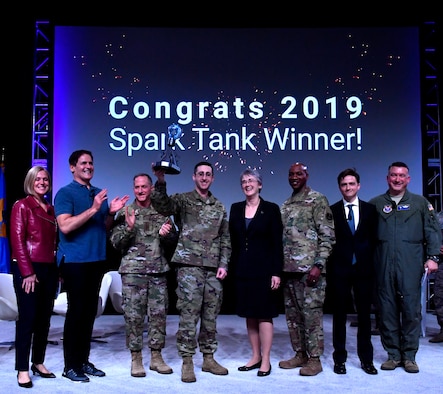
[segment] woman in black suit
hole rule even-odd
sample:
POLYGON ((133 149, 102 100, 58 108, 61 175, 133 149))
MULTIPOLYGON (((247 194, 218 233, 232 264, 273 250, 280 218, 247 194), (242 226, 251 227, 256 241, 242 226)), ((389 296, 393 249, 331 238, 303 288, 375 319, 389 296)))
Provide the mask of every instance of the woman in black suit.
POLYGON ((375 282, 373 257, 375 242, 377 216, 375 210, 375 206, 358 198, 357 194, 360 188, 360 176, 353 168, 343 170, 337 177, 338 186, 343 198, 331 206, 334 220, 336 241, 331 254, 327 262, 327 280, 330 291, 333 317, 333 346, 334 372, 338 374, 346 374, 345 362, 347 358, 346 343, 346 327, 348 300, 353 298, 358 320, 357 347, 358 356, 361 362, 361 368, 367 373, 373 375, 378 373, 373 364, 373 346, 371 340, 371 311, 375 282))
POLYGON ((279 292, 281 273, 283 265, 283 247, 282 240, 283 228, 279 206, 274 203, 263 200, 259 195, 262 188, 262 177, 257 170, 247 169, 241 173, 240 180, 241 187, 246 197, 244 201, 233 203, 230 210, 229 222, 232 250, 230 265, 235 277, 236 305, 236 313, 241 317, 245 317, 248 337, 252 350, 252 355, 247 364, 238 368, 239 371, 247 371, 258 368, 257 376, 268 376, 271 371, 270 354, 273 337, 273 319, 279 315, 279 292))

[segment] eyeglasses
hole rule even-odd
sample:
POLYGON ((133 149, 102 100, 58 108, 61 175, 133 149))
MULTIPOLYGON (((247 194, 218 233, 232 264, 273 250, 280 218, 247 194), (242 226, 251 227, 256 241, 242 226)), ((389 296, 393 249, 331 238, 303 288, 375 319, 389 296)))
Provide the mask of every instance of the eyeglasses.
POLYGON ((259 182, 255 179, 243 179, 245 180, 241 180, 241 185, 245 185, 254 183, 259 182))

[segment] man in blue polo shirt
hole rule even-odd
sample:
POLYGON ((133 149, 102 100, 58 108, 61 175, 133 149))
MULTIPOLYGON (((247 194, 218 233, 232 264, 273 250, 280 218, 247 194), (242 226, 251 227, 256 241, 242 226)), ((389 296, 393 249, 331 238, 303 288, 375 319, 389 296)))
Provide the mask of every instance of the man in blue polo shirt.
POLYGON ((70 170, 73 175, 73 181, 59 190, 54 198, 55 213, 59 229, 59 243, 57 253, 57 257, 69 303, 65 321, 63 337, 64 353, 64 369, 63 376, 75 382, 89 382, 88 375, 100 377, 106 376, 104 372, 96 368, 89 360, 90 344, 94 322, 97 311, 98 297, 106 259, 106 250, 107 232, 112 224, 114 215, 119 209, 123 208, 129 199, 129 195, 114 198, 108 205, 107 196, 107 189, 101 189, 90 184, 94 173, 93 154, 87 150, 76 150, 69 157, 70 170))

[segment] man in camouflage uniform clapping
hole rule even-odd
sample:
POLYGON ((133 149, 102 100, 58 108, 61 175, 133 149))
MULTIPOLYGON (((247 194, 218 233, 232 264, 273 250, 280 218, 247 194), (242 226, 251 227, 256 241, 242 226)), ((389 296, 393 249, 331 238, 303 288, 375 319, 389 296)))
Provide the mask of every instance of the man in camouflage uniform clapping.
POLYGON ((325 271, 325 264, 335 242, 335 235, 333 218, 327 197, 307 186, 308 173, 307 166, 301 163, 294 163, 289 170, 288 181, 293 190, 292 195, 282 204, 281 211, 284 228, 283 237, 285 262, 283 270, 285 313, 292 347, 296 354, 290 360, 280 361, 279 366, 285 369, 290 369, 300 367, 300 375, 307 376, 314 376, 322 371, 320 357, 324 351, 323 310, 326 284, 325 271))
POLYGON ((217 375, 228 375, 228 370, 216 362, 213 355, 217 349, 216 328, 216 320, 221 308, 223 293, 222 279, 226 278, 231 249, 226 209, 222 203, 212 195, 209 189, 214 180, 213 167, 209 162, 199 162, 194 166, 193 180, 195 184, 195 190, 167 196, 164 170, 153 170, 158 179, 151 197, 154 207, 163 215, 175 215, 179 217, 180 234, 177 247, 171 261, 176 265, 177 283, 177 309, 180 315, 177 336, 177 346, 179 354, 183 360, 181 381, 186 382, 196 382, 193 359, 197 347, 196 332, 197 324, 201 317, 198 339, 199 347, 204 356, 202 370, 217 375))
POLYGON ((134 202, 117 213, 115 224, 112 230, 110 239, 113 246, 121 251, 123 255, 119 269, 122 279, 122 305, 125 319, 126 345, 130 349, 132 358, 131 367, 131 375, 135 377, 146 377, 142 357, 144 322, 148 315, 148 345, 151 350, 151 356, 150 369, 162 374, 169 374, 174 371, 164 361, 160 352, 165 347, 166 327, 166 322, 168 307, 167 273, 170 268, 164 253, 163 245, 160 239, 168 239, 173 240, 175 230, 168 217, 161 215, 152 207, 150 197, 153 186, 151 177, 147 174, 142 173, 134 176, 133 180, 134 202))

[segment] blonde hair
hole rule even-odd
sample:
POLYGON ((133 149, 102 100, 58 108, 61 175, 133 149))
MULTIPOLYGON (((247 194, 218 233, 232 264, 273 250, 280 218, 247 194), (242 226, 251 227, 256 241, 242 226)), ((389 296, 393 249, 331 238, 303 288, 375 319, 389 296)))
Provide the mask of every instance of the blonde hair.
POLYGON ((39 166, 34 166, 29 169, 25 177, 24 184, 24 192, 28 195, 35 195, 34 186, 35 181, 40 171, 44 171, 49 181, 49 188, 48 192, 50 192, 52 188, 52 186, 51 177, 49 172, 45 167, 39 166))

